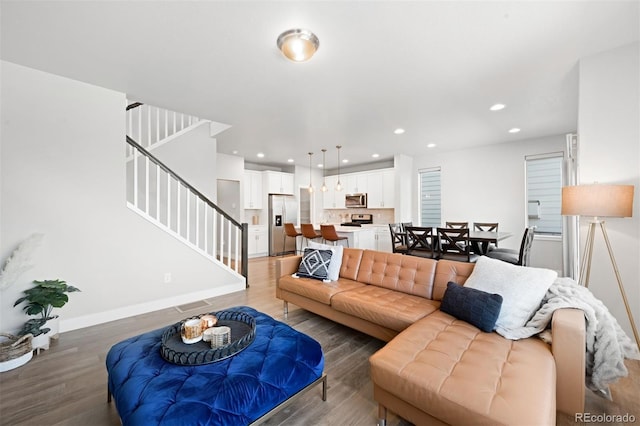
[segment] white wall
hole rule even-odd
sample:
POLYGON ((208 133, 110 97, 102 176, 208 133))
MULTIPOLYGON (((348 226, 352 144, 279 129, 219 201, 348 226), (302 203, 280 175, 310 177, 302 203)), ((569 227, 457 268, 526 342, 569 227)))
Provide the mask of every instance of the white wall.
MULTIPOLYGON (((593 183, 626 184, 635 185, 633 218, 610 218, 606 220, 608 234, 637 328, 640 326, 640 150, 640 87, 639 42, 582 59, 580 63, 579 110, 579 182, 583 184, 593 183)), ((631 329, 602 236, 597 232, 591 272, 590 288, 595 295, 602 300, 632 338, 631 329)), ((579 229, 583 246, 589 219, 583 218, 579 229)))
MULTIPOLYGON (((513 236, 501 242, 500 247, 518 249, 526 222, 525 169, 525 156, 544 153, 565 151, 565 135, 557 135, 536 139, 524 140, 517 142, 493 145, 459 151, 439 152, 435 150, 428 155, 414 158, 414 176, 412 194, 418 194, 418 172, 422 169, 441 166, 442 202, 442 221, 495 222, 499 222, 501 231, 512 232, 513 236)), ((556 270, 562 271, 562 254, 560 241, 539 243, 535 241, 532 249, 531 266, 545 267, 556 270)), ((413 223, 419 223, 419 201, 417 195, 413 199, 413 223)))
POLYGON ((2 100, 1 154, 0 259, 3 263, 20 242, 36 231, 45 234, 44 243, 37 253, 35 268, 25 273, 0 296, 0 330, 9 331, 19 328, 26 318, 13 303, 34 279, 64 279, 83 290, 70 295, 70 303, 60 310, 62 331, 185 302, 245 288, 232 275, 216 268, 208 261, 128 209, 125 203, 125 98, 124 94, 2 61, 1 66, 2 100), (170 284, 163 284, 165 272, 171 272, 173 280, 170 284))
POLYGON ((217 152, 217 140, 210 136, 209 126, 202 125, 153 150, 152 154, 158 158, 167 166, 210 200, 216 203, 217 166, 216 162, 217 152))

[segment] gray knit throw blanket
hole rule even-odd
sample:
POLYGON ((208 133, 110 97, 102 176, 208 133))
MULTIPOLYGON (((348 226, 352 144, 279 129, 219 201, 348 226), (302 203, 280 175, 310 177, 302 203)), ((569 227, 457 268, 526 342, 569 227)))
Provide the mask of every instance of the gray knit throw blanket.
POLYGON ((565 308, 575 308, 583 311, 586 319, 586 386, 597 393, 608 395, 608 385, 623 377, 627 376, 628 372, 624 362, 624 358, 640 359, 640 354, 636 345, 626 334, 604 304, 591 293, 588 288, 579 285, 571 278, 558 278, 551 286, 544 297, 540 308, 524 327, 512 330, 504 337, 515 340, 529 337, 542 332, 549 327, 554 310, 565 308))

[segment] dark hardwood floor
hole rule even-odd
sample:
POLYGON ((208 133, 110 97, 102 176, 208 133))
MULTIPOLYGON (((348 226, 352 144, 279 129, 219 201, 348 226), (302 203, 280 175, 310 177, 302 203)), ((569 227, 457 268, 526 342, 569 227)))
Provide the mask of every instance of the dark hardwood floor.
MULTIPOLYGON (((249 261, 250 286, 248 290, 206 300, 209 305, 181 312, 172 308, 61 334, 59 340, 53 341, 49 350, 40 353, 24 366, 11 371, 0 373, 0 425, 119 425, 120 421, 114 405, 107 403, 107 375, 105 365, 106 354, 112 345, 126 338, 173 323, 192 315, 240 305, 251 306, 283 321, 282 302, 275 298, 275 258, 260 258, 249 261)), ((267 425, 375 425, 377 416, 377 406, 373 401, 369 370, 368 357, 384 345, 381 341, 290 305, 290 313, 286 323, 320 341, 325 354, 325 370, 328 376, 328 398, 326 402, 321 401, 321 386, 306 393, 303 397, 268 421, 267 425)), ((633 414, 640 423, 640 361, 627 361, 631 375, 612 386, 613 403, 588 392, 586 411, 595 414, 633 414)), ((574 419, 569 416, 558 415, 557 425, 576 425, 574 419)), ((410 425, 391 412, 388 419, 388 425, 410 425)))

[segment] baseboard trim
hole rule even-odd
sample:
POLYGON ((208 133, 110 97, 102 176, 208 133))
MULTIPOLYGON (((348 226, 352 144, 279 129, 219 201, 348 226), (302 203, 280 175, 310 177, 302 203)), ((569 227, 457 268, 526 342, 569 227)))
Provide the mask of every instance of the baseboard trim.
POLYGON ((238 283, 170 297, 133 305, 68 319, 61 318, 60 323, 60 331, 61 333, 105 323, 116 320, 172 307, 179 305, 232 293, 233 292, 245 290, 246 287, 244 282, 238 283))

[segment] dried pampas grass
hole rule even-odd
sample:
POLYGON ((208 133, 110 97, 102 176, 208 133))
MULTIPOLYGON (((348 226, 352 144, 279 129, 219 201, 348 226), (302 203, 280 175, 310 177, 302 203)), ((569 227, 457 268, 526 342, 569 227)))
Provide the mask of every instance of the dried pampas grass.
POLYGON ((44 235, 38 233, 34 233, 24 241, 17 247, 6 261, 0 273, 0 290, 4 290, 13 284, 21 274, 34 267, 33 256, 37 248, 41 245, 44 235))

